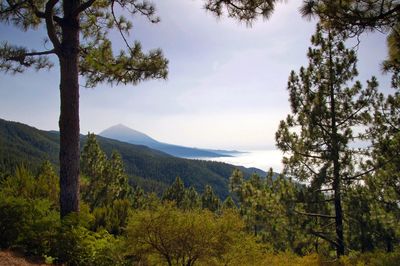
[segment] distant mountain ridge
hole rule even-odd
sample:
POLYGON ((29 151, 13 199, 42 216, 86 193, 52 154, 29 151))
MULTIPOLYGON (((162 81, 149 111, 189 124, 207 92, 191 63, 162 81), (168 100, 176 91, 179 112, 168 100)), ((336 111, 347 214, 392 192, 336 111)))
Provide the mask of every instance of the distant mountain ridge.
POLYGON ((122 124, 118 124, 104 130, 100 133, 98 135, 109 138, 129 143, 134 144, 147 146, 151 144, 152 145, 158 144, 159 142, 147 135, 143 133, 136 130, 130 128, 122 124), (131 143, 133 142, 138 142, 136 143, 131 143))
POLYGON ((194 148, 188 147, 165 143, 160 142, 143 133, 136 130, 130 128, 122 124, 118 124, 102 131, 99 135, 105 137, 137 145, 143 145, 166 153, 177 157, 184 158, 202 158, 209 157, 207 158, 220 157, 229 157, 242 152, 234 151, 218 150, 204 149, 194 148))
MULTIPOLYGON (((241 169, 246 177, 248 177, 255 172, 264 177, 266 173, 261 170, 254 168, 248 168, 217 162, 177 158, 157 150, 152 149, 141 145, 135 145, 115 140, 97 136, 97 139, 102 149, 109 155, 114 150, 118 151, 122 156, 127 174, 130 176, 130 183, 133 185, 140 185, 148 191, 154 191, 159 192, 172 183, 177 176, 181 177, 186 186, 194 186, 197 191, 202 191, 207 183, 211 185, 217 194, 223 199, 229 194, 228 187, 228 181, 231 174, 235 168, 241 169)), ((44 160, 48 160, 57 167, 59 163, 58 159, 59 147, 59 133, 56 131, 45 131, 37 129, 21 123, 8 121, 0 119, 0 176, 6 176, 14 171, 16 166, 23 164, 32 169, 37 169, 44 160)), ((86 141, 86 136, 81 135, 81 149, 86 141)))

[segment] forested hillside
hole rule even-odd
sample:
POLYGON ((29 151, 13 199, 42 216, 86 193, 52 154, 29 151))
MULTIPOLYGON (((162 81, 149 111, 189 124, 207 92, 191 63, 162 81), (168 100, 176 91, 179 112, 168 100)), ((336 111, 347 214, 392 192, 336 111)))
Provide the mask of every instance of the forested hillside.
MULTIPOLYGON (((240 168, 248 178, 254 171, 264 176, 266 174, 260 170, 253 168, 248 169, 243 167, 238 167, 224 163, 177 158, 156 150, 143 146, 130 144, 98 136, 97 138, 103 150, 109 155, 114 149, 121 154, 127 173, 131 178, 131 183, 140 185, 147 190, 154 190, 159 192, 174 181, 177 176, 181 177, 186 186, 192 185, 201 192, 206 184, 210 184, 221 198, 225 198, 228 194, 228 178, 235 168, 240 168)), ((16 166, 22 163, 33 169, 37 169, 44 160, 48 160, 58 168, 59 136, 57 132, 49 131, 43 131, 20 123, 7 121, 0 119, 0 161, 3 172, 12 172, 16 166)), ((87 137, 81 135, 81 146, 85 144, 87 137)))

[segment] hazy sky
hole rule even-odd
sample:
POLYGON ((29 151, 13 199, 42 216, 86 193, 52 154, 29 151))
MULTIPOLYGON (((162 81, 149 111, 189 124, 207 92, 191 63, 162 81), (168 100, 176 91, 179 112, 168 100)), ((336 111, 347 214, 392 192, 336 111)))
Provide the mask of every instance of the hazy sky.
MULTIPOLYGON (((250 28, 233 20, 225 18, 218 19, 203 9, 203 0, 154 0, 161 22, 157 24, 151 24, 139 17, 133 18, 133 29, 129 39, 141 41, 145 49, 161 48, 169 61, 169 76, 167 81, 150 81, 134 86, 116 86, 102 85, 92 89, 81 88, 81 133, 98 132, 114 124, 121 123, 147 134, 160 141, 182 145, 209 148, 242 149, 262 149, 274 147, 274 135, 279 122, 290 112, 286 84, 290 71, 307 65, 306 51, 310 44, 309 40, 315 29, 315 22, 302 19, 298 11, 301 1, 292 0, 278 5, 270 20, 257 22, 250 28)), ((0 118, 23 122, 41 129, 57 130, 59 112, 58 67, 48 71, 38 72, 31 71, 15 76, 0 74, 0 118)), ((378 33, 363 36, 358 50, 360 79, 362 83, 375 74, 383 87, 387 87, 389 78, 381 76, 380 63, 386 56, 385 36, 378 33)), ((41 49, 44 36, 33 32, 25 33, 0 25, 0 41, 6 40, 16 44, 35 45, 36 49, 41 49)), ((112 34, 112 39, 117 47, 123 47, 118 35, 112 34)))

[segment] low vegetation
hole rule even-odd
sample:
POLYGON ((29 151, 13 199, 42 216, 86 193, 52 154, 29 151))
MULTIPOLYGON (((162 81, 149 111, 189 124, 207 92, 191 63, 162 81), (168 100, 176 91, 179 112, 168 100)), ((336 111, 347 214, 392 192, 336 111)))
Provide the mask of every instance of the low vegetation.
POLYGON ((365 195, 364 207, 352 209, 352 217, 359 216, 367 219, 346 222, 346 241, 353 248, 339 259, 335 259, 335 246, 312 233, 318 218, 305 216, 299 213, 306 211, 306 205, 298 203, 309 197, 307 188, 281 176, 275 179, 272 170, 266 178, 255 174, 246 180, 238 169, 233 172, 230 179, 231 195, 222 202, 209 185, 201 194, 192 187, 186 187, 178 176, 174 183, 165 190, 161 198, 152 193, 145 193, 141 188, 129 186, 121 158, 115 151, 109 159, 102 150, 93 135, 89 135, 82 156, 81 168, 84 177, 81 186, 82 201, 79 214, 72 214, 60 220, 58 203, 59 191, 57 177, 51 164, 46 161, 35 173, 23 166, 18 166, 12 174, 2 178, 0 193, 0 244, 3 249, 15 249, 23 252, 28 256, 42 257, 47 263, 65 263, 69 265, 357 265, 396 265, 400 258, 398 247, 399 227, 393 212, 383 209, 367 196, 366 191, 358 189, 353 192, 365 195), (369 241, 369 250, 363 250, 363 241, 369 241), (388 250, 388 239, 392 240, 392 248, 388 250), (375 213, 370 215, 365 208, 375 213))

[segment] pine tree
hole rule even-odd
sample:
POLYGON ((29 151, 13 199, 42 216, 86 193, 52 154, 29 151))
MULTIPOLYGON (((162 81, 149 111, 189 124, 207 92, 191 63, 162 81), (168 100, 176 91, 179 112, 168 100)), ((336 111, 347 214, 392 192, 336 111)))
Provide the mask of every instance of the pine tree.
POLYGON ((107 163, 107 166, 105 170, 104 177, 107 189, 107 193, 106 200, 107 202, 111 202, 118 199, 125 199, 129 198, 132 192, 132 188, 130 186, 128 182, 128 177, 125 171, 124 166, 121 155, 116 151, 112 151, 111 156, 107 163))
POLYGON ((37 192, 35 194, 43 198, 48 198, 55 206, 59 207, 59 191, 60 193, 58 178, 57 174, 55 172, 53 167, 49 161, 44 161, 41 166, 38 174, 36 179, 37 183, 36 184, 36 188, 37 192))
POLYGON ((88 133, 86 143, 82 150, 80 166, 82 174, 95 178, 99 179, 103 172, 106 167, 106 155, 102 150, 96 138, 95 134, 92 133, 88 133))
POLYGON ((238 169, 234 169, 234 170, 229 179, 229 187, 230 193, 231 193, 237 196, 239 201, 244 201, 244 196, 241 189, 242 185, 244 181, 244 177, 242 172, 238 169))
POLYGON ((374 77, 369 81, 366 88, 362 88, 361 83, 357 81, 350 88, 349 84, 357 74, 356 65, 356 55, 354 51, 346 49, 343 43, 344 37, 333 31, 324 32, 319 25, 316 32, 311 41, 314 47, 309 48, 308 56, 309 64, 307 68, 301 68, 298 75, 293 70, 289 77, 288 86, 292 115, 288 115, 285 121, 281 121, 276 136, 277 145, 283 152, 287 154, 284 158, 285 171, 288 175, 310 183, 316 187, 316 192, 325 191, 328 196, 327 202, 333 202, 334 214, 324 213, 309 213, 308 215, 325 219, 334 219, 334 225, 335 239, 329 239, 327 232, 312 232, 318 236, 329 241, 336 248, 337 256, 344 255, 345 248, 343 222, 344 218, 342 196, 347 186, 359 179, 366 173, 360 171, 359 163, 367 153, 364 149, 352 147, 361 139, 365 138, 364 130, 370 120, 369 112, 372 107, 376 94, 377 82, 374 77))
POLYGON ((82 199, 89 203, 92 209, 96 206, 98 206, 100 201, 100 195, 105 186, 103 178, 104 169, 106 168, 107 160, 105 153, 101 149, 93 133, 88 133, 87 140, 82 152, 81 159, 81 172, 84 177, 83 181, 84 185, 81 186, 82 199))
POLYGON ((82 194, 82 198, 90 205, 91 209, 102 206, 107 206, 111 204, 116 200, 122 200, 130 198, 132 193, 132 189, 128 183, 128 178, 125 172, 122 159, 118 152, 113 151, 110 159, 108 159, 98 143, 94 134, 88 133, 87 141, 83 149, 81 159, 81 165, 82 173, 85 178, 84 183, 81 187, 82 194))
POLYGON ((139 187, 135 187, 132 192, 131 196, 131 200, 133 209, 140 209, 144 207, 145 205, 145 200, 146 202, 145 196, 146 196, 144 191, 143 189, 139 187))
POLYGON ((193 210, 197 209, 201 207, 201 200, 199 195, 193 186, 192 186, 185 190, 185 192, 184 199, 182 204, 184 209, 189 210, 193 210))
POLYGON ((112 1, 94 0, 40 0, 36 1, 28 0, 0 1, 0 22, 10 24, 23 30, 31 29, 36 30, 42 26, 46 29, 46 35, 49 49, 38 51, 5 43, 0 46, 0 69, 6 72, 15 73, 20 73, 31 67, 38 70, 52 67, 53 63, 48 56, 53 55, 57 57, 60 68, 60 94, 61 104, 59 124, 60 128, 60 188, 61 218, 71 212, 79 212, 79 133, 79 76, 85 76, 86 86, 95 87, 99 82, 116 83, 131 83, 136 84, 141 81, 156 78, 167 78, 167 61, 163 56, 160 50, 153 50, 147 54, 143 53, 139 43, 129 44, 126 40, 125 36, 133 25, 124 18, 116 16, 116 11, 121 8, 133 14, 139 13, 144 15, 152 22, 158 22, 154 7, 146 1, 140 2, 133 0, 112 1), (116 29, 121 35, 127 47, 127 51, 122 51, 117 55, 113 54, 111 42, 108 38, 108 33, 111 28, 116 29))
POLYGON ((162 200, 173 201, 175 202, 177 207, 181 208, 184 202, 185 194, 185 187, 183 182, 179 176, 177 176, 173 184, 165 191, 162 197, 162 200))
POLYGON ((213 212, 215 212, 219 210, 221 206, 221 204, 220 200, 215 194, 211 186, 210 185, 206 185, 204 189, 204 191, 201 197, 202 207, 203 209, 207 209, 213 212))
POLYGON ((222 205, 222 209, 224 210, 231 209, 235 209, 236 211, 237 207, 231 196, 229 196, 223 201, 222 205))

